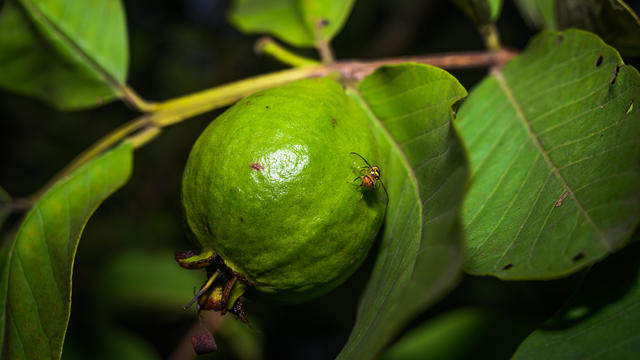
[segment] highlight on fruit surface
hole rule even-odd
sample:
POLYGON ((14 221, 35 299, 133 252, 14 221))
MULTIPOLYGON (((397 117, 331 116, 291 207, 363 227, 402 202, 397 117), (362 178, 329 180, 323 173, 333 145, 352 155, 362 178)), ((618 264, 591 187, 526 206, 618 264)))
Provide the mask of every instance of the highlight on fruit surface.
POLYGON ((299 302, 319 296, 335 288, 353 273, 365 258, 382 223, 388 198, 386 192, 374 191, 382 181, 380 167, 369 167, 366 176, 362 171, 363 162, 353 152, 382 168, 368 117, 345 92, 340 84, 326 77, 301 81, 255 94, 237 103, 212 122, 200 136, 190 153, 183 176, 182 197, 187 226, 200 251, 176 253, 176 261, 184 268, 206 268, 208 279, 188 305, 197 304, 198 309, 230 312, 246 322, 242 297, 246 290, 280 302, 299 302), (372 181, 372 187, 365 190, 351 180, 355 177, 372 181))

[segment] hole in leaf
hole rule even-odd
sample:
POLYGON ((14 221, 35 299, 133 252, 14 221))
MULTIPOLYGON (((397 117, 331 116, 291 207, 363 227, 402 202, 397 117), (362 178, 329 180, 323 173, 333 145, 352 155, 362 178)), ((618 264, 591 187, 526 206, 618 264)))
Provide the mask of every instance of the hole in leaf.
POLYGON ((513 267, 513 264, 510 263, 506 265, 501 269, 503 270, 507 270, 513 267))
POLYGON ((613 77, 611 81, 610 80, 610 85, 615 85, 619 71, 622 66, 623 65, 619 65, 615 68, 613 77))
POLYGON ((596 66, 594 67, 598 67, 602 64, 603 60, 603 56, 601 54, 596 60, 594 65, 596 66))
POLYGON ((625 115, 631 114, 629 113, 633 110, 634 102, 635 101, 631 100, 625 111, 625 115))
POLYGON ((579 261, 584 258, 585 254, 581 252, 577 254, 572 258, 572 261, 575 262, 579 261))

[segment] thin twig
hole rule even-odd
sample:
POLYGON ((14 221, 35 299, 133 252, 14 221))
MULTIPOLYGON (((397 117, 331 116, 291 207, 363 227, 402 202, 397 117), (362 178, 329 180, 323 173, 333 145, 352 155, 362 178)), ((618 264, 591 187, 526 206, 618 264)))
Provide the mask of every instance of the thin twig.
POLYGON ((257 41, 254 48, 256 53, 261 54, 265 54, 286 65, 294 67, 315 66, 320 64, 318 61, 298 55, 285 48, 269 37, 263 37, 257 41))
POLYGON ((316 19, 314 28, 315 46, 319 52, 323 63, 328 65, 335 64, 335 59, 332 48, 328 39, 323 36, 322 31, 328 24, 327 19, 316 19))
POLYGON ((409 62, 427 64, 448 70, 478 68, 486 68, 501 67, 508 61, 518 54, 512 50, 503 49, 496 51, 486 51, 466 52, 448 53, 424 56, 402 57, 368 61, 341 61, 329 67, 340 72, 344 77, 359 81, 371 73, 380 66, 398 64, 409 62))

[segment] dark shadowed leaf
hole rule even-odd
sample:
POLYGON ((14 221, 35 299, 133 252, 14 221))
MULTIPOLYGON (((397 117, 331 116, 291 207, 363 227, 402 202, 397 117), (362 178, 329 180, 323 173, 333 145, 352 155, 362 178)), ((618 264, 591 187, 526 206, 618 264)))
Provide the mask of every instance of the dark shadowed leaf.
POLYGON ((256 0, 235 0, 229 14, 231 22, 238 28, 246 33, 266 33, 271 34, 295 46, 304 47, 314 46, 319 41, 330 41, 342 28, 350 12, 355 0, 319 0, 313 1, 291 0, 274 0, 270 1, 256 0))
POLYGON ((640 214, 640 114, 637 103, 640 98, 640 76, 635 68, 624 65, 618 53, 593 34, 578 30, 562 32, 545 32, 534 39, 525 52, 500 71, 496 71, 473 90, 466 102, 461 106, 458 118, 462 136, 469 149, 473 181, 463 209, 467 252, 466 270, 474 274, 488 274, 511 279, 537 279, 561 277, 582 268, 624 246, 638 221, 640 214))
POLYGON ((234 359, 243 360, 258 360, 266 358, 264 352, 264 334, 257 319, 251 317, 248 325, 236 319, 228 317, 215 331, 215 339, 221 343, 220 350, 224 346, 232 354, 234 359))
POLYGON ((349 339, 339 356, 342 360, 375 358, 392 338, 413 316, 433 303, 454 285, 459 276, 462 257, 460 249, 461 233, 459 222, 459 212, 467 185, 468 171, 466 156, 455 127, 451 122, 453 115, 452 106, 466 95, 466 91, 453 76, 440 69, 416 63, 380 68, 361 82, 357 91, 351 92, 370 118, 381 150, 380 167, 388 190, 389 202, 379 250, 371 276, 360 301, 355 324, 349 339))
POLYGON ((121 328, 114 327, 110 328, 106 328, 100 337, 100 342, 97 349, 93 349, 87 354, 93 359, 100 359, 104 360, 117 359, 146 360, 158 360, 162 358, 158 353, 154 346, 136 334, 121 328))
POLYGON ((604 41, 616 48, 625 56, 640 56, 640 21, 632 9, 622 0, 517 0, 518 4, 522 13, 531 24, 539 28, 556 29, 578 28, 591 31, 602 37, 604 41))
POLYGON ((560 312, 534 332, 522 343, 513 357, 515 360, 538 359, 594 359, 636 359, 640 353, 640 244, 635 243, 623 252, 612 257, 603 264, 599 264, 592 269, 579 291, 560 312))
POLYGON ((4 189, 0 187, 0 228, 1 230, 4 223, 4 222, 9 215, 11 211, 10 208, 11 197, 10 196, 4 189))
POLYGON ((556 2, 556 13, 558 29, 579 28, 591 31, 602 37, 604 41, 617 49, 625 56, 640 56, 640 20, 630 7, 623 0, 566 0, 556 2))
POLYGON ((122 85, 126 79, 128 63, 128 43, 124 13, 120 0, 69 1, 59 0, 9 0, 0 11, 0 87, 25 95, 37 97, 60 109, 68 110, 98 106, 118 96, 122 85))
POLYGON ((450 311, 427 321, 403 335, 385 354, 382 358, 386 360, 411 360, 434 359, 443 360, 452 359, 507 359, 518 345, 530 332, 532 327, 527 321, 504 312, 499 312, 478 308, 463 308, 450 311))
POLYGON ((502 0, 453 0, 454 3, 474 22, 479 25, 486 25, 495 22, 499 17, 502 6, 502 0))
POLYGON ((2 345, 2 352, 9 359, 59 359, 70 312, 72 268, 80 236, 88 219, 102 201, 126 182, 130 174, 132 165, 132 145, 124 143, 83 166, 50 189, 27 214, 14 239, 5 249, 0 280, 0 305, 3 310, 0 316, 0 338, 2 345))
POLYGON ((100 299, 110 306, 121 308, 134 308, 147 310, 170 311, 183 313, 183 307, 206 279, 205 272, 189 271, 178 266, 173 258, 171 249, 164 249, 164 251, 157 252, 143 251, 131 251, 120 254, 108 262, 101 276, 101 281, 96 283, 96 290, 100 299))
POLYGON ((556 29, 555 6, 555 0, 514 0, 521 14, 531 27, 542 29, 556 29))
POLYGON ((91 336, 86 333, 82 333, 76 336, 73 330, 70 330, 65 340, 64 349, 61 360, 112 360, 116 359, 147 360, 159 360, 161 358, 154 346, 137 334, 129 331, 116 325, 106 322, 102 322, 91 336), (88 337, 91 341, 86 341, 88 337))

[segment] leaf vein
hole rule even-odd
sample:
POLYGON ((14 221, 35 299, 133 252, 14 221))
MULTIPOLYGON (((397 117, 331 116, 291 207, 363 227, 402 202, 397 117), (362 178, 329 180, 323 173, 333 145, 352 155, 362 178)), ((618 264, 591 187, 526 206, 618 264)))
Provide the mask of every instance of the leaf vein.
MULTIPOLYGON (((28 288, 32 298, 36 304, 35 309, 36 314, 37 312, 37 318, 40 319, 42 318, 38 304, 34 293, 31 284, 22 264, 21 256, 19 251, 16 251, 15 254, 17 260, 17 264, 20 268, 22 273, 25 281, 24 281, 28 288)), ((49 335, 45 330, 41 322, 39 321, 37 322, 42 332, 48 343, 48 347, 51 352, 51 359, 55 358, 49 335)), ((19 328, 16 328, 17 332, 19 332, 19 328)))
POLYGON ((623 143, 619 144, 603 151, 598 153, 592 154, 586 157, 568 163, 557 169, 560 171, 564 170, 570 167, 578 164, 585 161, 595 158, 599 156, 626 146, 637 144, 640 144, 640 140, 636 139, 623 143))
POLYGON ((612 250, 611 245, 601 230, 590 216, 585 210, 582 204, 573 192, 566 180, 563 176, 542 145, 539 139, 533 131, 519 103, 514 96, 506 82, 501 72, 495 72, 495 76, 506 95, 508 99, 512 104, 516 111, 521 122, 539 150, 555 175, 559 179, 576 203, 579 209, 598 234, 602 242, 609 251, 612 250))
POLYGON ((417 135, 405 140, 402 143, 398 144, 402 147, 406 146, 406 145, 426 136, 433 132, 449 125, 449 122, 444 122, 444 123, 436 127, 432 128, 425 132, 421 134, 417 135))
POLYGON ((516 163, 523 150, 527 144, 527 142, 522 142, 517 152, 509 165, 502 173, 502 174, 498 180, 493 186, 487 197, 478 207, 478 211, 471 218, 467 223, 469 227, 482 212, 486 206, 491 200, 497 191, 504 180, 506 179, 509 172, 516 163))

